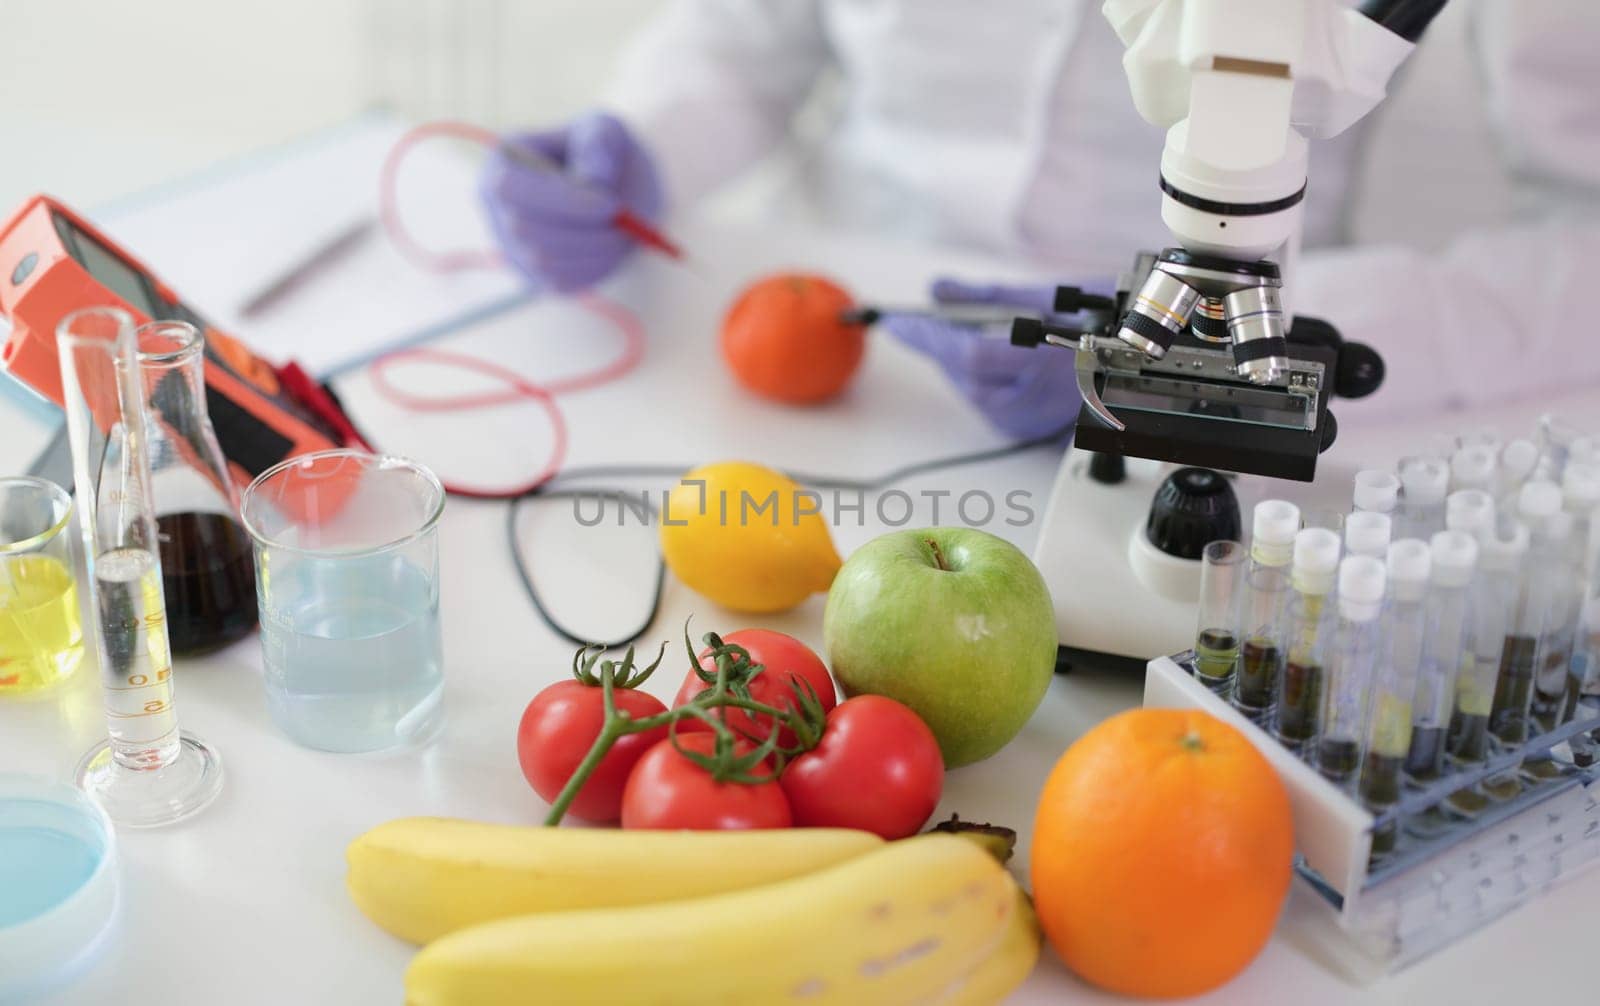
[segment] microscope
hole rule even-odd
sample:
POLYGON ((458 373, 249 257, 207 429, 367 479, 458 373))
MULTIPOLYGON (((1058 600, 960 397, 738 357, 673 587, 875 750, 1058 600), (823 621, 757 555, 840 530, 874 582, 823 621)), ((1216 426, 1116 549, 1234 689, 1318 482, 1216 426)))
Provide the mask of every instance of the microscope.
POLYGON ((1014 344, 1073 351, 1082 402, 1071 450, 1056 481, 1035 557, 1052 589, 1064 648, 1137 660, 1186 648, 1192 633, 1200 548, 1216 537, 1238 537, 1240 503, 1225 472, 1309 482, 1338 431, 1328 400, 1369 394, 1383 381, 1382 359, 1369 347, 1343 341, 1333 325, 1291 312, 1291 281, 1299 250, 1310 140, 1335 136, 1357 122, 1383 99, 1389 79, 1446 0, 1365 0, 1354 8, 1333 0, 1106 0, 1102 10, 1126 48, 1124 65, 1136 107, 1147 122, 1168 129, 1158 177, 1162 216, 1176 243, 1159 254, 1141 253, 1111 299, 1060 287, 1055 310, 1078 319, 1068 324, 1022 317, 1012 327, 1014 344), (1124 579, 1112 592, 1077 590, 1084 569, 1124 579), (1166 478, 1159 462, 1188 466, 1166 478), (1109 595, 1099 611, 1089 594, 1109 595))

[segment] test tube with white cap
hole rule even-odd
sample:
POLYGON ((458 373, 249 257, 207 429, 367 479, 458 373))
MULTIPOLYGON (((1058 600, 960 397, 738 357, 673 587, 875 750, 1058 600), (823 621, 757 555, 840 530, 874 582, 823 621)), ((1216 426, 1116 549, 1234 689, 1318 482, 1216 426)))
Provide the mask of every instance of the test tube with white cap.
POLYGON ((1356 473, 1352 496, 1354 510, 1358 512, 1366 511, 1389 514, 1395 510, 1401 486, 1400 480, 1391 472, 1378 469, 1365 469, 1356 473))
POLYGON ((1328 664, 1316 748, 1316 766, 1324 777, 1341 784, 1351 780, 1359 765, 1368 692, 1378 654, 1380 619, 1387 579, 1385 563, 1371 556, 1347 556, 1340 562, 1337 603, 1339 616, 1328 664))
POLYGON ((1495 449, 1481 444, 1462 446, 1452 457, 1450 483, 1452 491, 1467 489, 1479 489, 1492 493, 1497 487, 1497 474, 1498 458, 1495 449))
POLYGON ((1584 437, 1583 431, 1571 423, 1552 413, 1546 413, 1538 419, 1538 441, 1541 453, 1546 463, 1544 474, 1546 478, 1559 482, 1569 461, 1572 446, 1584 437))
POLYGON ((1397 510, 1395 533, 1402 537, 1414 537, 1426 540, 1445 527, 1445 502, 1449 480, 1449 467, 1447 463, 1434 458, 1412 457, 1403 460, 1399 467, 1401 494, 1397 510))
MULTIPOLYGON (((1503 657, 1514 620, 1529 543, 1529 532, 1523 524, 1508 519, 1479 536, 1478 572, 1473 578, 1470 639, 1472 658, 1457 678, 1455 704, 1446 743, 1450 761, 1466 769, 1482 764, 1492 753, 1489 725, 1503 657)), ((1472 787, 1454 792, 1447 800, 1447 808, 1462 816, 1473 816, 1489 804, 1481 787, 1472 787)))
POLYGON ((1600 511, 1600 462, 1570 459, 1563 475, 1562 486, 1563 508, 1574 516, 1574 545, 1577 553, 1578 573, 1589 590, 1593 590, 1600 561, 1600 530, 1597 526, 1597 515, 1600 511))
POLYGON ((1446 529, 1462 531, 1481 540, 1494 533, 1496 522, 1496 502, 1488 492, 1476 489, 1465 489, 1451 493, 1446 500, 1445 519, 1446 529))
POLYGON ((1581 586, 1577 573, 1577 552, 1574 531, 1576 522, 1573 514, 1563 510, 1547 517, 1542 538, 1535 534, 1534 541, 1540 548, 1540 556, 1530 574, 1544 581, 1542 592, 1546 607, 1540 618, 1540 632, 1536 659, 1535 688, 1531 712, 1538 731, 1552 730, 1564 720, 1571 656, 1581 597, 1581 586))
POLYGON ((1471 588, 1478 561, 1479 544, 1473 535, 1459 530, 1434 533, 1429 543, 1431 561, 1428 631, 1413 709, 1411 742, 1405 767, 1408 777, 1422 784, 1436 779, 1443 772, 1446 732, 1450 721, 1458 679, 1471 671, 1472 654, 1469 644, 1471 588))
POLYGON ((1421 445, 1418 450, 1418 456, 1439 460, 1447 464, 1461 445, 1456 435, 1440 433, 1432 433, 1424 436, 1421 445))
POLYGON ((1600 465, 1600 439, 1590 435, 1575 437, 1568 445, 1568 463, 1579 462, 1592 465, 1600 465))
POLYGON ((1248 552, 1240 542, 1220 539, 1206 545, 1202 553, 1199 614, 1195 648, 1195 668, 1197 677, 1216 693, 1225 695, 1232 685, 1240 648, 1240 603, 1248 569, 1248 552))
MULTIPOLYGON (((1366 722, 1358 795, 1365 807, 1376 814, 1396 804, 1400 799, 1403 767, 1411 745, 1414 701, 1417 694, 1427 634, 1427 599, 1431 561, 1430 547, 1420 539, 1402 539, 1391 544, 1387 558, 1388 601, 1384 615, 1366 722)), ((1372 849, 1374 855, 1392 851, 1398 831, 1393 822, 1374 831, 1372 849)))
POLYGON ((1508 500, 1514 505, 1516 495, 1527 480, 1534 477, 1539 465, 1541 454, 1538 445, 1531 440, 1520 438, 1509 442, 1501 451, 1497 475, 1496 492, 1497 499, 1508 500))
POLYGON ((1241 655, 1232 697, 1233 706, 1246 716, 1264 722, 1276 699, 1275 690, 1281 674, 1283 621, 1290 589, 1289 574, 1295 536, 1300 528, 1300 511, 1294 504, 1281 500, 1263 500, 1255 506, 1252 519, 1251 560, 1242 607, 1242 636, 1241 655))
MULTIPOLYGON (((1581 606, 1578 629, 1575 637, 1572 664, 1572 681, 1577 693, 1568 705, 1567 714, 1569 720, 1576 715, 1579 703, 1586 696, 1592 696, 1600 685, 1600 593, 1588 593, 1581 606)), ((1575 764, 1586 767, 1600 760, 1600 730, 1574 736, 1570 742, 1575 764)))
MULTIPOLYGON (((1515 749, 1538 732, 1533 717, 1536 686, 1541 676, 1541 647, 1548 641, 1551 616, 1560 577, 1551 575, 1552 566, 1564 573, 1566 569, 1565 557, 1560 554, 1560 492, 1554 483, 1537 479, 1524 485, 1517 500, 1517 521, 1528 530, 1529 545, 1519 578, 1519 590, 1503 647, 1488 728, 1501 744, 1515 749)), ((1521 792, 1520 766, 1494 775, 1482 782, 1482 790, 1494 799, 1505 800, 1521 792)))
POLYGON ((1368 556, 1384 562, 1392 536, 1392 520, 1388 515, 1372 511, 1360 511, 1351 514, 1345 521, 1344 542, 1347 553, 1353 555, 1368 556))
POLYGON ((1291 571, 1291 597, 1287 623, 1285 659, 1274 734, 1286 748, 1298 752, 1315 737, 1321 707, 1326 651, 1333 629, 1334 613, 1331 598, 1335 586, 1341 550, 1340 538, 1334 531, 1322 528, 1306 528, 1296 534, 1291 571))

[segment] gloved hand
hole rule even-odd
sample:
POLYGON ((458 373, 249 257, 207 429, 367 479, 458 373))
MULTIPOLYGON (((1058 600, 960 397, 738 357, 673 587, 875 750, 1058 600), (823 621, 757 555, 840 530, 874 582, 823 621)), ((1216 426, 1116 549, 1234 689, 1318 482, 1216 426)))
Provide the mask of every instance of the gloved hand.
POLYGON ((609 276, 634 248, 634 242, 610 224, 620 207, 650 221, 662 210, 663 199, 658 174, 648 153, 616 117, 603 113, 589 113, 558 130, 504 136, 502 144, 518 148, 560 170, 542 171, 520 163, 504 149, 495 150, 484 167, 479 187, 493 230, 508 261, 538 287, 564 293, 586 288, 609 276))
MULTIPOLYGON (((902 343, 934 358, 959 390, 995 428, 1018 441, 1043 436, 1066 427, 1074 419, 1081 403, 1074 371, 1074 353, 1058 347, 1025 348, 1011 345, 1007 339, 984 334, 979 326, 918 314, 887 314, 878 322, 902 343)), ((972 284, 942 278, 933 283, 931 293, 937 304, 986 304, 1016 308, 1018 312, 1048 316, 1053 306, 1055 287, 972 284)), ((1099 280, 1079 285, 1087 292, 1109 295, 1114 291, 1114 281, 1099 280)))

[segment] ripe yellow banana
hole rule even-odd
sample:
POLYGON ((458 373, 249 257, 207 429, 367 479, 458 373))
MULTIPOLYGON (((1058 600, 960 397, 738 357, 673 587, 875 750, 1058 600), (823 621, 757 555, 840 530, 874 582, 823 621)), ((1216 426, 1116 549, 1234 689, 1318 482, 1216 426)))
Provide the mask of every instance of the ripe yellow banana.
POLYGON ((872 833, 842 829, 786 829, 733 832, 664 832, 507 826, 444 818, 408 818, 386 822, 354 840, 347 849, 347 886, 358 907, 379 926, 401 938, 420 944, 469 925, 527 913, 634 905, 701 896, 757 886, 815 871, 880 848, 884 841, 872 833))
POLYGON ((1042 941, 1042 933, 1030 897, 1018 887, 1015 891, 1016 907, 1002 940, 986 960, 956 984, 939 1002, 940 1006, 997 1006, 1031 974, 1039 958, 1042 941))
POLYGON ((945 993, 997 949, 1016 908, 1015 885, 1002 866, 976 844, 960 837, 934 834, 899 841, 820 872, 738 892, 638 907, 523 916, 459 930, 427 946, 415 957, 404 978, 407 1006, 501 1006, 648 1003, 660 1006, 723 1004, 870 1004, 876 1006, 925 1003, 945 993))

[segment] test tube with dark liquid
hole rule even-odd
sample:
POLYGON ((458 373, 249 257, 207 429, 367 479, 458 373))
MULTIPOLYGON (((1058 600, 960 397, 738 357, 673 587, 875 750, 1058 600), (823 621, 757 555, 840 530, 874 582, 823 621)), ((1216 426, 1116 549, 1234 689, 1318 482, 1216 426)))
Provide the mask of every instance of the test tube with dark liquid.
POLYGON ((1428 628, 1412 716, 1412 736, 1405 768, 1408 779, 1423 785, 1438 778, 1444 770, 1445 740, 1458 680, 1471 673, 1472 650, 1468 647, 1471 610, 1470 588, 1477 565, 1479 547, 1476 540, 1467 532, 1446 530, 1434 534, 1430 540, 1431 570, 1428 628))
MULTIPOLYGON (((1569 459, 1562 481, 1563 509, 1574 517, 1572 553, 1578 589, 1578 602, 1574 605, 1572 654, 1570 658, 1561 721, 1566 722, 1572 719, 1585 692, 1586 682, 1593 672, 1584 642, 1585 634, 1596 627, 1588 612, 1591 602, 1600 595, 1600 570, 1596 563, 1596 552, 1600 547, 1600 521, 1595 520, 1600 507, 1600 465, 1583 456, 1575 455, 1569 459)), ((1586 735, 1583 740, 1574 740, 1574 751, 1589 741, 1586 735)))
POLYGON ((1220 540, 1209 543, 1202 552, 1199 613, 1195 647, 1195 668, 1197 677, 1214 692, 1225 695, 1232 686, 1240 648, 1240 601, 1248 565, 1248 551, 1237 541, 1220 540))
MULTIPOLYGON (((1500 743, 1511 748, 1522 744, 1534 734, 1533 707, 1542 656, 1550 644, 1550 623, 1561 618, 1555 610, 1568 568, 1558 525, 1552 519, 1559 513, 1560 495, 1558 487, 1545 481, 1527 482, 1518 496, 1518 515, 1531 540, 1522 569, 1513 618, 1503 645, 1488 728, 1500 743)), ((1522 789, 1517 771, 1498 773, 1483 783, 1484 791, 1497 800, 1511 797, 1522 789)))
MULTIPOLYGON (((1527 528, 1511 520, 1496 528, 1492 519, 1479 538, 1479 563, 1471 589, 1470 662, 1457 679, 1455 701, 1446 742, 1450 762, 1465 769, 1481 765, 1491 754, 1489 722, 1505 647, 1515 612, 1529 540, 1527 528)), ((1474 816, 1488 805, 1488 798, 1481 785, 1457 790, 1446 800, 1446 809, 1460 816, 1474 816)), ((1458 503, 1458 494, 1452 494, 1447 517, 1453 531, 1481 526, 1482 513, 1475 497, 1462 497, 1472 504, 1458 503)))
POLYGON ((1377 657, 1382 604, 1386 585, 1386 564, 1370 556, 1348 556, 1340 562, 1337 603, 1339 614, 1332 651, 1328 661, 1319 730, 1315 748, 1317 769, 1327 778, 1340 784, 1350 781, 1358 770, 1368 694, 1377 657))
MULTIPOLYGON (((1563 511, 1548 517, 1545 526, 1546 540, 1542 548, 1549 557, 1549 566, 1539 574, 1548 578, 1548 606, 1541 620, 1533 700, 1530 713, 1534 732, 1547 732, 1564 722, 1573 640, 1577 627, 1581 591, 1576 562, 1580 550, 1575 545, 1573 514, 1563 511)), ((1539 763, 1546 769, 1554 766, 1546 760, 1539 763)))
MULTIPOLYGON (((1575 697, 1566 711, 1569 720, 1577 715, 1580 701, 1600 686, 1600 592, 1594 592, 1587 597, 1582 607, 1578 630, 1575 638, 1571 672, 1575 697)), ((1600 758, 1600 730, 1575 736, 1570 743, 1575 763, 1583 768, 1592 765, 1600 758)))
POLYGON ((1306 528, 1296 535, 1291 573, 1292 594, 1286 633, 1286 656, 1274 729, 1275 736, 1288 749, 1298 752, 1315 736, 1322 698, 1326 641, 1332 634, 1333 612, 1330 597, 1334 589, 1341 550, 1340 538, 1335 532, 1322 528, 1306 528))
POLYGON ((1282 664, 1281 637, 1289 592, 1289 572, 1295 534, 1299 531, 1300 515, 1298 507, 1283 500, 1263 500, 1253 510, 1251 558, 1242 607, 1242 637, 1240 658, 1231 701, 1238 711, 1257 722, 1265 722, 1275 702, 1282 664))
MULTIPOLYGON (((1384 617, 1366 722, 1363 759, 1357 792, 1364 806, 1375 814, 1386 811, 1400 800, 1403 764, 1411 747, 1414 700, 1417 694, 1427 633, 1427 596, 1431 562, 1430 547, 1419 539, 1401 539, 1390 546, 1387 564, 1389 602, 1384 617)), ((1373 831, 1372 854, 1381 855, 1394 850, 1398 829, 1392 821, 1373 831)))

